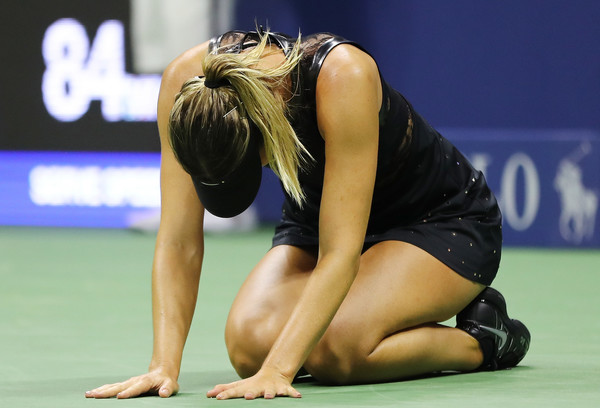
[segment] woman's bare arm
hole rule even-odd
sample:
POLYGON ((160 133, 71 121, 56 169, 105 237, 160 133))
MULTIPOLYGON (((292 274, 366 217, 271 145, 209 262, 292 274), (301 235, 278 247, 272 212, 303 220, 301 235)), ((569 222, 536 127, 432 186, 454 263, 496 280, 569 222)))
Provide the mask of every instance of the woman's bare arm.
POLYGON ((253 398, 260 396, 271 398, 276 395, 300 396, 289 384, 327 328, 348 292, 358 270, 360 256, 369 216, 377 164, 378 138, 378 113, 381 102, 381 88, 377 67, 371 58, 354 47, 341 45, 331 51, 322 68, 317 85, 317 114, 320 131, 325 140, 326 159, 324 184, 320 212, 320 245, 318 262, 290 318, 272 347, 259 373, 251 378, 231 384, 217 386, 207 394, 220 399, 240 397, 253 398))
POLYGON ((357 272, 371 206, 377 162, 378 136, 378 113, 381 102, 381 93, 377 68, 371 58, 354 47, 341 45, 332 50, 322 67, 317 86, 317 115, 320 131, 325 141, 326 163, 319 224, 319 256, 317 265, 288 323, 265 361, 265 365, 274 367, 292 378, 300 367, 333 318, 349 289, 357 272))
POLYGON ((168 118, 176 96, 185 80, 201 73, 201 61, 206 54, 207 42, 184 53, 168 66, 163 75, 158 103, 158 123, 161 145, 161 220, 155 250, 152 278, 152 293, 154 340, 153 353, 148 373, 130 379, 121 383, 108 384, 86 393, 86 397, 103 398, 111 397, 126 398, 133 397, 146 393, 156 393, 165 398, 178 391, 177 379, 179 375, 182 353, 191 323, 196 302, 204 249, 203 232, 203 222, 204 210, 196 194, 190 177, 176 161, 168 140, 168 118))

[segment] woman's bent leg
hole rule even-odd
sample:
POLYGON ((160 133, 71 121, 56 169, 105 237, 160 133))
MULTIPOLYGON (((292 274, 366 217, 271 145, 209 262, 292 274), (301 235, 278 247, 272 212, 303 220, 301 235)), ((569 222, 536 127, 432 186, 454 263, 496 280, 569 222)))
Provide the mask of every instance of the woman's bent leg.
MULTIPOLYGON (((478 342, 464 331, 436 324, 456 315, 483 290, 484 286, 463 278, 426 252, 409 244, 396 241, 385 241, 374 246, 362 256, 360 270, 347 296, 323 337, 311 353, 304 366, 311 374, 321 381, 340 384, 396 380, 426 373, 443 370, 469 371, 481 365, 482 355, 478 342)), ((259 370, 272 345, 291 314, 316 263, 316 253, 296 247, 282 245, 271 249, 252 271, 242 286, 233 304, 226 325, 226 343, 232 364, 242 378, 250 376, 259 370)))
POLYGON ((436 324, 453 317, 467 305, 483 290, 484 286, 465 279, 429 254, 411 244, 395 241, 385 241, 374 246, 362 256, 359 274, 330 326, 305 363, 305 369, 319 380, 336 384, 374 382, 395 380, 442 370, 468 371, 475 369, 481 364, 483 356, 477 340, 461 330, 436 324))
POLYGON ((307 280, 316 264, 316 253, 293 246, 282 245, 272 248, 250 273, 237 295, 232 306, 226 323, 225 340, 231 362, 238 374, 243 378, 251 376, 259 370, 272 345, 291 314, 305 286, 307 280))

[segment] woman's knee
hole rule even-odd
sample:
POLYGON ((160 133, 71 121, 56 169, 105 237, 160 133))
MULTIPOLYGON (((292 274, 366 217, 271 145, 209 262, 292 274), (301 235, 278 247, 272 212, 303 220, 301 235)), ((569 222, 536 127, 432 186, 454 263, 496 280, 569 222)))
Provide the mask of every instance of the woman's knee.
POLYGON ((245 378, 252 376, 259 370, 277 336, 279 329, 273 321, 273 319, 263 315, 253 315, 247 314, 243 316, 234 316, 230 315, 227 321, 225 333, 225 340, 230 360, 234 368, 240 377, 245 378))
POLYGON ((343 330, 330 326, 326 333, 312 351, 304 365, 305 369, 314 377, 321 382, 330 384, 341 385, 356 383, 356 378, 367 359, 370 352, 369 347, 359 336, 350 336, 343 330))
POLYGON ((240 376, 245 377, 251 376, 259 370, 271 347, 287 321, 299 297, 316 261, 315 255, 298 248, 283 245, 272 248, 253 270, 244 283, 233 304, 227 321, 225 337, 230 360, 240 376), (288 282, 295 282, 291 286, 288 282))

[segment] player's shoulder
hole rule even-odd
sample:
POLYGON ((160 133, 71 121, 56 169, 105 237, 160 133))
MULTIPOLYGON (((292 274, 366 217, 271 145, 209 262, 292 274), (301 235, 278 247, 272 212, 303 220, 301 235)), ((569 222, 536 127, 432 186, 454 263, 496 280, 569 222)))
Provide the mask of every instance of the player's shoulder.
POLYGON ((319 80, 332 81, 351 81, 378 77, 379 73, 377 65, 373 58, 366 52, 354 45, 349 43, 344 43, 338 45, 332 49, 324 60, 319 75, 319 80))
POLYGON ((209 45, 209 40, 185 51, 174 59, 165 69, 162 76, 162 88, 175 88, 178 92, 184 82, 190 78, 203 74, 202 67, 202 63, 207 54, 209 45))

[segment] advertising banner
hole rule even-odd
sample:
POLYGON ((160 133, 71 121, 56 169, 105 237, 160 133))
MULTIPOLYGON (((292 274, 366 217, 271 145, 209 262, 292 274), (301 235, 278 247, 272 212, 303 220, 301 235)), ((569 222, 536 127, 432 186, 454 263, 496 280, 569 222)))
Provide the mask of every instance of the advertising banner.
POLYGON ((499 200, 503 215, 504 243, 510 245, 575 246, 600 247, 600 232, 598 226, 598 207, 600 195, 600 134, 589 131, 566 130, 561 131, 521 130, 449 130, 441 132, 466 155, 476 168, 482 171, 499 200))

